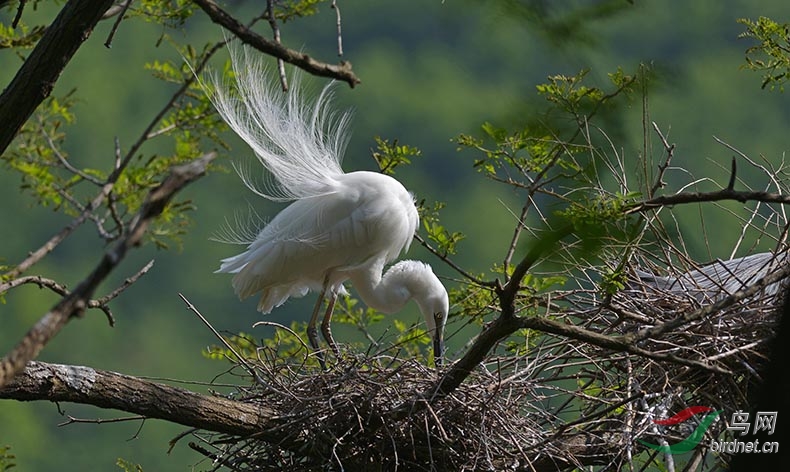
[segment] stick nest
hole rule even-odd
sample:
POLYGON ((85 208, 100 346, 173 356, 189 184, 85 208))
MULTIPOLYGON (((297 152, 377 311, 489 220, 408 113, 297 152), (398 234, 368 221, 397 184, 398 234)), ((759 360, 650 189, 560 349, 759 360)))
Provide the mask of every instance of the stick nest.
POLYGON ((657 453, 646 450, 636 439, 657 443, 662 439, 672 443, 685 438, 698 423, 693 421, 674 427, 659 427, 651 420, 665 418, 688 406, 705 405, 724 412, 708 431, 703 443, 725 433, 727 420, 734 411, 748 409, 748 397, 767 354, 767 342, 773 337, 784 278, 745 297, 728 295, 755 284, 781 267, 775 263, 754 265, 755 272, 740 278, 737 288, 700 283, 695 291, 663 283, 684 274, 652 275, 658 270, 645 264, 632 271, 626 288, 609 297, 587 288, 570 291, 548 305, 560 319, 605 335, 622 336, 676 321, 678 317, 719 304, 718 309, 636 344, 652 353, 651 357, 611 350, 564 337, 539 333, 520 333, 504 343, 451 394, 432 399, 441 372, 410 359, 403 360, 394 355, 364 355, 347 351, 325 372, 293 357, 285 358, 274 347, 260 347, 251 362, 259 380, 234 392, 233 399, 261 404, 280 412, 278 427, 255 437, 240 438, 201 432, 191 446, 213 460, 210 469, 249 471, 288 470, 557 470, 596 465, 610 470, 654 460, 657 453))
MULTIPOLYGON (((251 438, 243 439, 212 435, 203 437, 218 465, 234 470, 279 471, 291 466, 301 470, 434 470, 504 470, 522 466, 525 459, 518 449, 537 445, 540 440, 540 425, 528 414, 521 414, 533 399, 534 382, 526 379, 513 380, 505 386, 486 375, 475 373, 459 388, 444 398, 434 401, 423 395, 435 387, 438 371, 412 360, 401 361, 385 356, 371 357, 347 354, 341 362, 324 371, 295 369, 282 365, 278 376, 266 379, 273 382, 269 387, 255 387, 246 392, 245 401, 259 402, 282 412, 281 431, 268 431, 267 436, 282 434, 280 443, 251 438)), ((548 445, 542 445, 547 457, 562 453, 548 445)))

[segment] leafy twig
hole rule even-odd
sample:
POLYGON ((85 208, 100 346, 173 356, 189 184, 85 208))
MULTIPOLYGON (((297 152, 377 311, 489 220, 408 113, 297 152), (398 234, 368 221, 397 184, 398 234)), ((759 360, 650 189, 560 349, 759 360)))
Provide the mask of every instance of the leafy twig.
POLYGON ((169 176, 158 186, 151 190, 132 223, 130 232, 110 250, 106 252, 96 267, 77 287, 73 292, 66 296, 38 321, 9 353, 0 360, 0 386, 7 384, 22 370, 65 325, 72 318, 81 315, 87 307, 92 294, 98 286, 121 262, 129 249, 139 245, 150 224, 165 208, 175 194, 184 187, 204 174, 209 163, 215 158, 216 154, 212 152, 190 162, 172 168, 169 176))

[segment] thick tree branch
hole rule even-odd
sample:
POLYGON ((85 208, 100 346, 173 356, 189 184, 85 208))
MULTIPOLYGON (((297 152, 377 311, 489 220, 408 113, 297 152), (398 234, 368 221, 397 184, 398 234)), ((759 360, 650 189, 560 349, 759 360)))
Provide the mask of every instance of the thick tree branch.
POLYGON ((150 191, 140 210, 133 220, 129 233, 105 254, 92 273, 77 286, 75 290, 65 297, 37 322, 14 349, 0 361, 0 386, 4 385, 23 369, 27 363, 35 358, 41 350, 63 327, 72 317, 81 315, 87 306, 96 288, 122 260, 130 248, 139 245, 145 232, 150 224, 164 209, 174 195, 181 189, 204 174, 207 167, 217 154, 213 152, 189 163, 173 168, 167 178, 157 187, 150 191))
POLYGON ((441 398, 456 389, 485 358, 490 350, 502 339, 522 328, 522 320, 515 315, 515 303, 521 282, 527 273, 541 257, 555 248, 559 241, 572 233, 573 228, 570 224, 557 230, 548 233, 536 243, 517 265, 505 286, 496 288, 501 310, 500 316, 485 329, 462 358, 451 366, 438 382, 432 393, 426 395, 431 398, 441 398))
POLYGON ((275 412, 262 405, 234 401, 219 397, 202 395, 187 390, 117 373, 93 369, 88 367, 53 364, 32 361, 14 380, 0 389, 0 398, 27 401, 71 402, 118 410, 164 420, 183 425, 232 435, 247 436, 258 433, 274 426, 275 412))
POLYGON ((313 75, 332 78, 348 83, 352 88, 362 81, 353 73, 351 63, 343 61, 336 65, 317 61, 308 55, 286 47, 274 41, 265 38, 252 31, 219 7, 216 3, 210 0, 193 0, 209 17, 212 21, 224 27, 245 43, 264 53, 294 65, 313 75))
POLYGON ((93 29, 104 13, 112 4, 114 0, 71 0, 63 6, 62 10, 46 31, 38 44, 0 96, 0 154, 4 153, 14 137, 39 104, 50 94, 59 75, 81 45, 89 36, 93 29))
POLYGON ((452 365, 448 371, 441 376, 436 385, 423 395, 433 400, 442 398, 457 389, 476 367, 483 362, 491 349, 501 340, 517 331, 520 327, 519 318, 501 315, 484 329, 463 357, 452 365))

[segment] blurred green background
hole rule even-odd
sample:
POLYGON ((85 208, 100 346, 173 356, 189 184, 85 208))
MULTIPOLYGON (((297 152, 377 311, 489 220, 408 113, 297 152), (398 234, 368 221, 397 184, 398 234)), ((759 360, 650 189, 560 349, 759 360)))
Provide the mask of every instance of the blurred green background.
MULTIPOLYGON (((452 139, 462 133, 477 134, 486 120, 507 128, 523 124, 541 105, 534 88, 551 74, 574 74, 588 67, 593 83, 606 84, 606 74, 621 66, 630 73, 642 62, 653 65, 659 78, 648 97, 650 116, 677 146, 675 162, 692 172, 684 181, 707 177, 726 184, 732 152, 713 141, 714 134, 752 157, 778 164, 786 153, 790 112, 787 95, 760 90, 760 76, 740 69, 749 42, 736 38, 743 29, 736 18, 766 16, 789 22, 786 1, 704 0, 693 2, 623 1, 617 14, 596 19, 582 15, 574 38, 545 34, 546 18, 525 16, 518 1, 375 2, 348 0, 339 2, 342 9, 344 52, 363 83, 353 90, 341 83, 336 87, 338 107, 354 107, 353 134, 343 166, 348 170, 375 168, 371 155, 375 135, 420 148, 424 155, 395 175, 421 199, 447 202, 441 218, 447 229, 465 233, 456 261, 471 272, 485 271, 503 259, 521 197, 517 193, 480 177, 472 167, 474 153, 457 151, 452 139)), ((180 250, 159 251, 149 245, 133 252, 102 290, 108 291, 151 259, 156 259, 154 269, 112 304, 118 325, 111 330, 101 312, 88 312, 85 318, 71 323, 40 355, 42 361, 83 365, 146 377, 209 381, 226 366, 203 358, 200 350, 216 341, 179 299, 180 291, 220 330, 246 333, 259 317, 253 299, 241 304, 233 295, 229 276, 213 273, 221 259, 240 249, 208 241, 228 216, 252 203, 260 215, 271 216, 281 207, 251 195, 233 173, 214 173, 188 188, 182 196, 194 202, 193 222, 180 250)), ((77 88, 77 122, 68 129, 67 148, 74 164, 109 168, 114 158, 114 137, 128 148, 176 87, 153 78, 143 65, 148 61, 179 58, 169 43, 156 44, 162 27, 136 19, 123 22, 110 49, 103 47, 111 22, 103 21, 66 69, 53 94, 60 95, 77 88)), ((168 455, 168 442, 185 428, 158 421, 58 426, 65 418, 54 404, 1 401, 0 406, 0 445, 11 444, 20 471, 114 470, 117 457, 141 464, 145 470, 188 470, 200 458, 181 443, 168 455)), ((1 264, 14 264, 70 220, 19 191, 19 176, 0 169, 1 264)), ((74 286, 99 259, 101 242, 89 224, 30 272, 74 286)), ((27 285, 7 293, 0 309, 0 352, 7 352, 32 324, 57 301, 53 293, 27 285)), ((317 16, 282 25, 283 42, 327 62, 336 62, 335 13, 323 4, 317 16)), ((722 210, 706 214, 710 244, 689 238, 697 259, 727 258, 741 226, 722 210)), ((644 148, 641 98, 636 97, 613 136, 615 149, 634 167, 644 148)), ((221 30, 198 12, 180 32, 170 32, 178 41, 199 44, 221 38, 221 30)), ((279 322, 308 318, 313 296, 284 305, 266 318, 279 322)), ((125 414, 68 404, 58 405, 66 414, 84 418, 113 418, 125 414)), ((0 84, 6 85, 22 62, 13 53, 0 49, 0 84)), ((48 23, 59 7, 44 3, 25 11, 27 24, 48 23)), ((414 244, 409 256, 430 261, 445 277, 456 275, 414 244)), ((247 161, 253 154, 235 140, 232 159, 247 161)), ((337 340, 359 340, 352 328, 335 327, 337 340)), ((228 10, 235 13, 261 7, 252 2, 231 2, 228 10)), ((544 2, 561 11, 596 2, 544 2)), ((695 208, 681 219, 699 227, 699 211, 695 208)), ((0 9, 0 22, 8 26, 15 10, 0 9)), ((410 322, 420 319, 415 306, 399 316, 410 322)), ((648 149, 660 155, 660 143, 651 131, 648 149)), ((223 53, 212 64, 219 69, 227 56, 223 53)), ((459 350, 464 340, 454 339, 449 347, 459 350)), ((260 24, 257 31, 269 36, 268 26, 260 24)))

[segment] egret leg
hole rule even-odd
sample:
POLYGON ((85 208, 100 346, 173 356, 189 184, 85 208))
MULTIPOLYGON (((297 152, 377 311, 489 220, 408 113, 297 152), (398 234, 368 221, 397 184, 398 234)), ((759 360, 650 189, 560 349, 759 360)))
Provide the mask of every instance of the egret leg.
POLYGON ((322 304, 326 290, 326 285, 325 283, 319 296, 309 322, 307 328, 307 334, 309 342, 316 354, 322 369, 326 369, 326 366, 323 353, 320 349, 318 341, 316 325, 318 314, 322 304))
POLYGON ((329 299, 327 309, 324 315, 321 328, 324 339, 331 348, 335 354, 335 355, 339 357, 340 353, 331 333, 331 319, 337 298, 337 293, 332 293, 332 295, 329 299))

